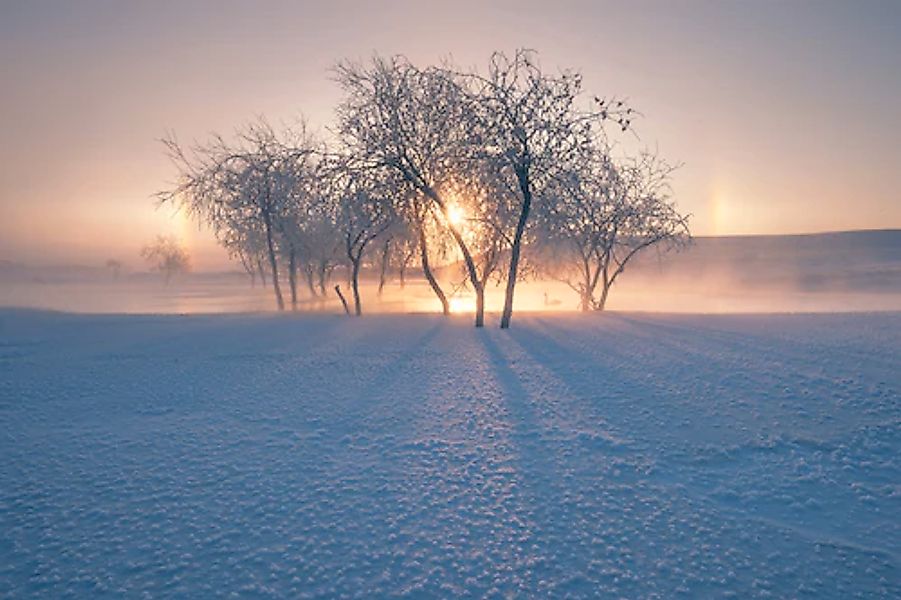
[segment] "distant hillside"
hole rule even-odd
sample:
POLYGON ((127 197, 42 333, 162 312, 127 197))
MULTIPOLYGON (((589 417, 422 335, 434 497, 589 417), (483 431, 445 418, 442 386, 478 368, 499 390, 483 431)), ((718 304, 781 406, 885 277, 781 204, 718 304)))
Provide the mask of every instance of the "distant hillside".
POLYGON ((801 291, 834 290, 880 292, 896 292, 901 290, 901 230, 871 230, 799 235, 776 235, 697 237, 690 247, 680 252, 659 255, 652 250, 640 258, 627 274, 629 279, 664 278, 668 280, 680 280, 686 284, 709 281, 727 282, 735 286, 774 287, 792 287, 801 291))
MULTIPOLYGON (((675 289, 708 289, 715 293, 727 286, 733 289, 752 288, 756 290, 790 288, 800 292, 839 291, 844 292, 901 293, 901 230, 871 230, 799 235, 771 235, 696 237, 690 247, 679 252, 659 254, 651 248, 631 264, 620 280, 620 285, 663 285, 675 289)), ((112 276, 103 266, 66 265, 34 266, 0 260, 0 280, 41 283, 86 282, 108 282, 112 276)), ((244 282, 245 276, 236 270, 229 272, 200 272, 190 274, 185 278, 198 281, 227 279, 244 282)), ((159 274, 144 272, 130 272, 126 270, 121 279, 133 281, 156 280, 159 274)), ((447 265, 442 271, 457 270, 460 264, 447 265)))

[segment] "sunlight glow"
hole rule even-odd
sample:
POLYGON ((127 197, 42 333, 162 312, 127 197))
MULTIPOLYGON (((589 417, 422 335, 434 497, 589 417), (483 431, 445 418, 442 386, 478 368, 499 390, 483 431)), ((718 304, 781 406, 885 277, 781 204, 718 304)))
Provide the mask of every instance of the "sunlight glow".
POLYGON ((474 312, 474 298, 470 297, 461 297, 453 297, 449 299, 449 308, 451 313, 457 314, 470 312, 474 312))
POLYGON ((466 215, 464 209, 457 204, 450 204, 447 208, 447 218, 450 224, 458 228, 462 227, 466 221, 466 215))

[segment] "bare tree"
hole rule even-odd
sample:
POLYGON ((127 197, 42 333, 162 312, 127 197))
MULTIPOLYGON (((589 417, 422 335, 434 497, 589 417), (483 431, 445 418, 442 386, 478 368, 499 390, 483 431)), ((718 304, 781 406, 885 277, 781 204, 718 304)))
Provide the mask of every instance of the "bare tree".
POLYGON ((298 162, 303 162, 316 152, 303 128, 298 132, 288 129, 279 134, 263 118, 238 130, 235 142, 230 144, 217 134, 207 145, 196 145, 188 155, 173 136, 163 140, 170 157, 178 169, 178 178, 174 187, 157 195, 160 203, 172 203, 211 226, 218 237, 235 222, 254 222, 262 232, 278 310, 284 310, 284 301, 280 285, 278 259, 279 225, 290 211, 291 197, 297 184, 298 162))
POLYGON ((392 247, 392 264, 396 267, 400 288, 404 289, 406 285, 406 273, 417 252, 417 242, 413 232, 408 228, 403 228, 395 238, 392 247))
POLYGON ((264 287, 265 285, 265 275, 262 270, 261 256, 265 255, 265 246, 263 242, 263 235, 254 221, 230 219, 228 225, 221 228, 218 237, 218 241, 232 259, 238 259, 251 281, 251 286, 255 288, 256 278, 260 274, 264 287))
POLYGON ((394 187, 385 174, 369 170, 360 170, 349 167, 347 160, 342 162, 331 169, 327 181, 327 196, 333 206, 334 222, 344 241, 344 249, 351 268, 351 284, 354 300, 354 313, 357 317, 362 314, 361 296, 359 286, 360 273, 364 257, 371 242, 383 235, 397 222, 393 195, 394 187))
POLYGON ((590 166, 559 179, 555 187, 555 201, 545 204, 539 216, 545 235, 543 239, 545 271, 566 282, 580 296, 580 306, 583 311, 604 309, 612 286, 631 260, 645 249, 652 247, 665 251, 682 246, 690 241, 687 216, 679 214, 670 199, 670 180, 674 167, 648 152, 615 165, 605 148, 600 148, 590 166))
POLYGON ((500 283, 503 278, 502 270, 508 258, 511 242, 510 233, 517 217, 517 206, 515 194, 505 186, 505 181, 484 162, 473 162, 468 170, 462 172, 444 188, 449 202, 449 219, 454 221, 472 251, 475 268, 480 288, 485 291, 492 280, 500 283))
POLYGON ((432 262, 432 255, 446 256, 448 248, 448 237, 430 201, 419 192, 413 191, 400 205, 401 216, 405 221, 407 229, 413 238, 414 252, 418 252, 422 273, 442 307, 442 314, 446 316, 450 314, 450 303, 437 278, 432 262))
POLYGON ((299 239, 299 255, 302 273, 306 281, 310 295, 314 298, 326 296, 328 283, 335 268, 342 263, 343 247, 340 233, 336 227, 332 208, 324 198, 324 192, 321 188, 323 175, 321 167, 311 180, 314 190, 309 196, 309 201, 298 216, 298 223, 301 233, 299 239))
POLYGON ((514 294, 523 243, 534 201, 546 198, 551 185, 561 173, 584 160, 593 136, 604 121, 614 119, 623 130, 629 126, 631 109, 624 108, 621 101, 606 101, 596 97, 591 108, 582 108, 582 79, 580 74, 568 70, 554 75, 543 72, 536 62, 535 53, 527 50, 517 50, 511 59, 502 53, 493 53, 486 76, 472 74, 467 76, 474 101, 469 105, 479 107, 475 112, 482 137, 483 155, 508 182, 518 196, 518 216, 512 235, 504 304, 500 326, 507 329, 512 318, 514 294))
POLYGON ((174 237, 158 235, 154 241, 144 247, 141 251, 141 256, 150 263, 151 267, 163 274, 164 280, 167 285, 175 274, 187 272, 190 270, 190 258, 188 252, 174 237))
MULTIPOLYGON (((347 62, 339 64, 336 69, 337 79, 346 94, 338 109, 338 131, 352 156, 364 167, 387 170, 396 174, 426 201, 428 209, 414 208, 424 220, 432 209, 441 215, 463 258, 469 280, 475 291, 477 300, 475 325, 480 328, 484 323, 484 293, 472 253, 462 232, 449 216, 449 203, 442 188, 463 166, 468 159, 474 141, 472 128, 466 126, 472 111, 458 77, 449 70, 440 68, 418 69, 401 56, 388 59, 376 57, 368 66, 347 62)), ((444 295, 434 278, 429 276, 428 251, 422 248, 423 271, 440 300, 444 295)), ((424 229, 420 223, 420 239, 424 241, 424 229)))
POLYGON ((114 280, 118 280, 123 267, 123 263, 116 259, 108 259, 105 263, 105 267, 110 271, 114 280))

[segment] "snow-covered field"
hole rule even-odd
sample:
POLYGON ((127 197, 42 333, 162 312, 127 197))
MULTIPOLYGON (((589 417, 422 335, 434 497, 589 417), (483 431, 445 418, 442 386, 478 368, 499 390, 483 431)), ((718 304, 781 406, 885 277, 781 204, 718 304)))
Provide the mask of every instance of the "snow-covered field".
POLYGON ((901 588, 901 314, 759 316, 519 315, 511 331, 471 329, 468 318, 390 315, 353 319, 330 315, 102 316, 2 310, 0 319, 0 597, 204 596, 237 593, 255 597, 426 596, 795 597, 900 597, 901 588))

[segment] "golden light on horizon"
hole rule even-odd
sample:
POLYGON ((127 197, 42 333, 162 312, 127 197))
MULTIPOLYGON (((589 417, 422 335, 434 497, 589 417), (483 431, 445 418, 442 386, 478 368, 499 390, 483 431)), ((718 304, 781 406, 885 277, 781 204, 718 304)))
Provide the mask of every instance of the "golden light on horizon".
POLYGON ((468 297, 457 296, 449 298, 449 308, 451 313, 456 314, 471 312, 473 312, 475 308, 474 303, 474 297, 468 297))

